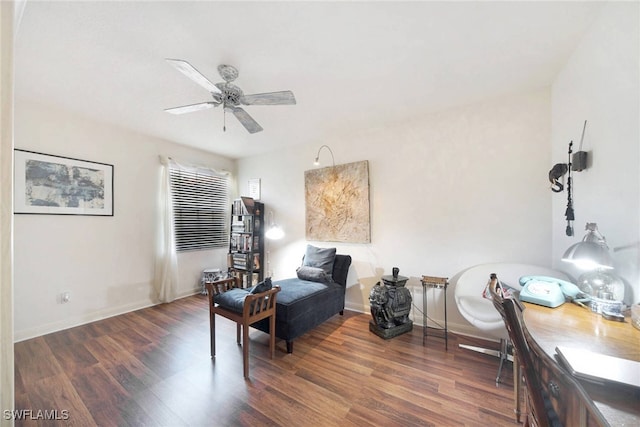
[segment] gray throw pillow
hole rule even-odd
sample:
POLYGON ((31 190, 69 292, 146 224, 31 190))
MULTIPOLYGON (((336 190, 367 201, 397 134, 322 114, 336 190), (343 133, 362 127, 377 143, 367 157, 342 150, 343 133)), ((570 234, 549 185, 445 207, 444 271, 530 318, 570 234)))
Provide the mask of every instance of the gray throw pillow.
POLYGON ((272 281, 270 277, 268 277, 251 289, 250 292, 252 294, 256 294, 268 291, 268 290, 272 289, 272 281))
POLYGON ((320 268, 330 277, 332 277, 333 268, 336 252, 336 248, 318 248, 308 244, 303 261, 303 266, 320 268))
POLYGON ((332 277, 326 274, 326 272, 320 268, 314 267, 305 266, 301 266, 296 270, 298 278, 302 280, 312 281, 317 282, 324 283, 328 283, 332 282, 332 277))

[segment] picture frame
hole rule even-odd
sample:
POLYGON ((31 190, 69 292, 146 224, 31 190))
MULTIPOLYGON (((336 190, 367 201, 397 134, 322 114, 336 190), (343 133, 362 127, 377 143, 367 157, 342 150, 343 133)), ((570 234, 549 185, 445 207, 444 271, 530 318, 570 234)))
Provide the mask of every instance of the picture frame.
POLYGON ((253 179, 249 179, 248 182, 248 196, 254 199, 254 200, 259 201, 261 196, 261 182, 260 178, 257 178, 253 179))
POLYGON ((18 149, 14 149, 14 214, 88 215, 93 216, 114 216, 114 165, 18 149))

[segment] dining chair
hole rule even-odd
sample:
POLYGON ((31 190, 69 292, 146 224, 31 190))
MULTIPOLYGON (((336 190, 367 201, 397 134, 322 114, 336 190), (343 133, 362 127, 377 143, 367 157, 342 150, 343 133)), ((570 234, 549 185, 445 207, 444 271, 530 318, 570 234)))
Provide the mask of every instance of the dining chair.
POLYGON ((524 333, 522 315, 524 307, 520 301, 513 297, 504 297, 504 293, 496 274, 491 274, 490 292, 494 306, 503 319, 513 347, 514 357, 518 364, 518 379, 522 378, 525 385, 528 407, 528 411, 524 425, 532 425, 542 427, 556 427, 563 426, 554 408, 534 362, 535 353, 531 351, 524 333))

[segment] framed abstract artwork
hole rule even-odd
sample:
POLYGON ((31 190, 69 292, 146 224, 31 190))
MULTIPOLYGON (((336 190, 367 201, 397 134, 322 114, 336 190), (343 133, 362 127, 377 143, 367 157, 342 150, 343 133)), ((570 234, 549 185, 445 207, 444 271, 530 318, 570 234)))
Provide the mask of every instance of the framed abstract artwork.
POLYGON ((113 165, 22 150, 16 149, 14 153, 15 168, 14 173, 14 213, 19 214, 43 214, 76 215, 113 216, 114 212, 113 196, 114 170, 113 165))
POLYGON ((360 243, 370 243, 371 239, 370 226, 369 178, 368 161, 362 161, 318 169, 305 171, 305 190, 306 240, 360 243))

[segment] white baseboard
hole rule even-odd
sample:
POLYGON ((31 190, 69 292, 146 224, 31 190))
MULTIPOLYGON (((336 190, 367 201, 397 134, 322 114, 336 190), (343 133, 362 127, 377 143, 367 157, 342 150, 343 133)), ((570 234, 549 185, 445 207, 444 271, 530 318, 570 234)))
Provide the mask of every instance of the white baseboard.
MULTIPOLYGON (((465 324, 453 323, 449 320, 447 327, 449 332, 459 335, 495 342, 500 341, 493 337, 483 335, 481 331, 471 325, 465 324)), ((362 306, 357 306, 352 304, 346 303, 344 308, 347 310, 365 314, 370 313, 370 307, 366 306, 363 311, 362 306)), ((413 319, 415 326, 422 327, 422 316, 420 315, 413 319)), ((444 319, 433 319, 441 324, 444 324, 444 319)))
MULTIPOLYGON (((143 300, 116 307, 112 307, 94 312, 68 318, 60 321, 49 323, 35 327, 18 331, 14 331, 14 343, 34 338, 51 333, 79 326, 123 314, 160 304, 156 301, 147 300, 143 300)), ((181 292, 176 299, 179 299, 200 293, 201 288, 181 292)))

